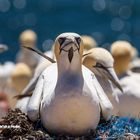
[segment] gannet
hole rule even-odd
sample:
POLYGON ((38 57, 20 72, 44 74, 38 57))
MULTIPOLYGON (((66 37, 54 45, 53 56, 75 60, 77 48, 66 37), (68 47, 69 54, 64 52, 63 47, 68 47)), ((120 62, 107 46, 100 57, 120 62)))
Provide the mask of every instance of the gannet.
MULTIPOLYGON (((21 107, 23 104, 22 99, 18 100, 18 104, 17 101, 15 98, 12 98, 17 95, 20 95, 22 91, 28 83, 31 77, 32 77, 32 73, 31 70, 26 64, 22 63, 17 63, 15 66, 15 67, 11 75, 9 80, 8 81, 8 87, 14 91, 16 92, 13 92, 9 93, 10 101, 10 105, 12 109, 15 108, 16 103, 17 105, 16 107, 20 108, 22 111, 21 107)), ((25 101, 24 99, 24 104, 28 104, 25 101)))
POLYGON ((19 62, 21 62, 27 64, 33 71, 34 69, 37 65, 39 60, 38 56, 34 53, 32 52, 30 52, 22 47, 23 46, 27 46, 33 48, 35 48, 36 47, 37 37, 36 33, 33 31, 28 29, 28 30, 23 31, 20 36, 19 38, 20 46, 21 46, 20 50, 17 55, 16 61, 19 62))
POLYGON ((140 79, 140 75, 132 72, 129 72, 129 68, 132 57, 131 52, 131 44, 127 42, 123 41, 118 41, 114 43, 113 43, 111 47, 111 52, 114 58, 115 62, 115 69, 120 79, 120 83, 123 89, 123 93, 122 95, 118 89, 115 89, 114 94, 118 97, 119 103, 119 116, 126 116, 135 117, 139 117, 140 109, 140 92, 139 87, 140 79))
POLYGON ((115 70, 117 75, 119 75, 119 76, 126 72, 126 69, 127 71, 129 69, 129 65, 132 59, 132 55, 131 51, 132 47, 130 43, 126 41, 118 41, 114 42, 111 46, 111 52, 115 60, 114 65, 115 70))
MULTIPOLYGON (((53 63, 51 62, 48 60, 47 60, 43 57, 44 58, 40 58, 40 60, 35 70, 33 78, 32 78, 26 88, 23 90, 22 95, 26 95, 25 96, 32 92, 34 89, 36 85, 38 79, 40 75, 44 70, 46 68, 53 63)), ((97 46, 97 42, 94 40, 95 39, 91 37, 86 35, 82 35, 81 37, 83 41, 84 51, 84 55, 86 55, 89 50, 96 47, 97 46)), ((48 51, 44 53, 46 55, 51 58, 55 61, 56 59, 54 53, 54 44, 51 49, 51 51, 48 51)))
POLYGON ((89 51, 91 49, 92 49, 98 46, 96 41, 93 37, 86 35, 82 35, 81 37, 83 41, 84 49, 84 54, 88 53, 86 52, 89 51))
POLYGON ((122 89, 119 83, 119 80, 115 72, 113 67, 114 63, 114 60, 112 56, 106 49, 102 48, 96 48, 89 50, 89 54, 84 57, 83 60, 83 65, 84 65, 92 71, 95 75, 97 79, 102 87, 104 91, 107 95, 113 105, 113 115, 117 116, 119 111, 118 108, 118 101, 116 95, 114 95, 114 86, 115 86, 120 89, 121 92, 122 90, 122 89))
POLYGON ((27 112, 28 116, 32 121, 36 121, 40 115, 42 123, 47 130, 54 134, 60 133, 72 135, 76 136, 77 135, 82 135, 86 133, 91 129, 95 129, 99 122, 101 112, 105 119, 109 119, 110 115, 112 115, 112 105, 94 75, 89 69, 82 65, 83 43, 81 38, 78 34, 74 33, 63 33, 56 38, 55 45, 55 54, 57 62, 53 64, 46 68, 40 76, 35 89, 29 101, 27 108, 27 112))

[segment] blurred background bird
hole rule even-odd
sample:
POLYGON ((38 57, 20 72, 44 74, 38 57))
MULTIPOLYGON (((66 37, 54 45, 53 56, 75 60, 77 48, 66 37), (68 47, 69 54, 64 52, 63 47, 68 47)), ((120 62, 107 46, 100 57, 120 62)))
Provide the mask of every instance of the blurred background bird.
POLYGON ((19 38, 20 50, 17 55, 16 60, 16 62, 20 62, 24 63, 28 65, 33 72, 34 70, 37 65, 39 60, 38 56, 34 53, 30 52, 24 48, 22 47, 25 46, 33 48, 34 48, 38 47, 36 46, 37 40, 37 36, 35 32, 31 30, 26 30, 21 33, 19 38))
POLYGON ((118 76, 120 80, 120 83, 123 89, 124 93, 122 95, 117 89, 114 91, 118 98, 119 102, 119 114, 120 116, 124 116, 139 117, 140 107, 140 91, 139 89, 140 75, 137 73, 132 72, 130 68, 131 62, 132 64, 133 56, 132 54, 133 50, 132 46, 129 42, 123 41, 115 41, 111 46, 111 52, 115 60, 114 67, 118 76))
POLYGON ((14 96, 19 95, 20 95, 23 89, 25 88, 29 81, 32 76, 32 72, 29 66, 24 63, 18 63, 15 65, 15 69, 14 69, 8 82, 8 87, 12 89, 14 89, 12 90, 16 92, 14 92, 10 94, 9 93, 10 99, 10 104, 11 108, 15 108, 15 106, 17 102, 16 98, 14 98, 14 96))

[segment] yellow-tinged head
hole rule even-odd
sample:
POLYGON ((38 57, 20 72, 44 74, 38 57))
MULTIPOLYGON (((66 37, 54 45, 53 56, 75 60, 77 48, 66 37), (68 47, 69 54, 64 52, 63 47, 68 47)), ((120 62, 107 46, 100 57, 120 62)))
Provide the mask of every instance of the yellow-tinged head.
POLYGON ((29 30, 26 30, 21 33, 19 39, 21 47, 22 46, 32 47, 32 48, 36 46, 37 38, 37 37, 36 33, 32 30, 28 29, 29 30))
POLYGON ((10 83, 13 88, 15 88, 18 93, 20 93, 25 87, 28 83, 31 77, 32 77, 32 74, 31 70, 26 64, 22 63, 17 63, 19 64, 16 64, 15 68, 11 76, 11 80, 10 83))
POLYGON ((84 57, 83 62, 83 64, 89 68, 93 68, 91 67, 98 65, 98 63, 106 67, 113 67, 114 61, 113 57, 112 56, 106 49, 102 48, 94 48, 88 51, 89 55, 86 55, 86 57, 84 57))
POLYGON ((81 62, 82 61, 83 49, 83 42, 80 35, 79 35, 75 33, 63 33, 61 34, 56 38, 54 47, 54 51, 56 58, 57 62, 58 61, 64 56, 65 53, 67 56, 66 60, 67 59, 68 59, 70 64, 73 60, 74 62, 73 58, 75 54, 78 54, 80 58, 81 62))
POLYGON ((112 56, 113 56, 115 61, 114 66, 115 70, 118 76, 119 75, 120 75, 126 72, 129 68, 130 63, 132 59, 132 46, 129 42, 125 41, 118 41, 114 42, 111 46, 111 50, 112 56))
POLYGON ((105 78, 105 80, 109 80, 117 87, 122 91, 123 91, 119 83, 119 81, 114 70, 113 64, 114 66, 114 60, 111 54, 106 49, 102 48, 93 48, 95 49, 91 49, 88 53, 90 54, 88 55, 86 55, 83 60, 83 65, 84 65, 92 71, 95 75, 100 77, 104 80, 105 78))
POLYGON ((97 47, 97 42, 93 39, 95 38, 90 37, 92 36, 82 35, 81 37, 83 41, 84 49, 85 52, 93 48, 97 47))

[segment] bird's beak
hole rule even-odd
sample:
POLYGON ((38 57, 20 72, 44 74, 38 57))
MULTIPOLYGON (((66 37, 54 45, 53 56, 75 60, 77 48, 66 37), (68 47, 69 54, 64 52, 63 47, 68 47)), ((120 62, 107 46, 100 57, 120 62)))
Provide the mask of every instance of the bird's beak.
POLYGON ((111 81, 122 93, 123 91, 123 90, 121 86, 118 78, 115 72, 113 67, 111 68, 107 68, 103 67, 103 71, 102 73, 99 69, 99 73, 103 74, 104 76, 105 77, 111 81))
POLYGON ((68 52, 68 57, 70 64, 71 62, 73 57, 73 53, 74 53, 73 47, 71 47, 68 52))

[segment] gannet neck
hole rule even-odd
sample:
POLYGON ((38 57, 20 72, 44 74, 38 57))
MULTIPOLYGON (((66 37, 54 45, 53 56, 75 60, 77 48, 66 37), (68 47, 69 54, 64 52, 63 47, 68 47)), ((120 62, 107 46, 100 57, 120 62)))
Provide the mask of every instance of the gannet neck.
POLYGON ((79 53, 78 52, 74 52, 74 54, 73 58, 71 62, 69 61, 67 53, 65 51, 64 53, 62 52, 61 56, 58 62, 57 61, 58 71, 58 75, 57 80, 56 91, 61 91, 60 94, 63 90, 63 93, 67 93, 72 91, 70 90, 74 91, 76 90, 77 92, 75 93, 82 93, 82 89, 84 81, 84 79, 82 73, 82 67, 81 60, 79 56, 79 53))
POLYGON ((110 81, 96 74, 95 75, 96 77, 101 86, 108 96, 111 95, 112 95, 113 91, 113 86, 110 81))

